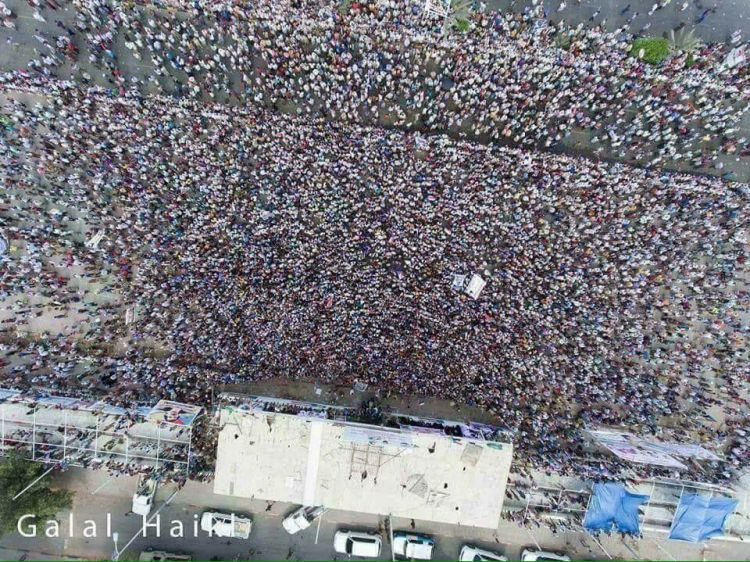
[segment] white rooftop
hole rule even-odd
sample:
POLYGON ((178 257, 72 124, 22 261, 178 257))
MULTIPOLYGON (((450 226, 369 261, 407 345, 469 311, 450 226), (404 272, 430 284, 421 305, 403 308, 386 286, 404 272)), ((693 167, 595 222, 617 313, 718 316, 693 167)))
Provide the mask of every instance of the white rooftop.
POLYGON ((497 528, 512 458, 512 444, 449 436, 429 428, 405 430, 289 414, 224 408, 221 412, 222 429, 219 436, 214 491, 219 494, 311 505, 321 505, 327 508, 387 515, 489 528, 497 528))

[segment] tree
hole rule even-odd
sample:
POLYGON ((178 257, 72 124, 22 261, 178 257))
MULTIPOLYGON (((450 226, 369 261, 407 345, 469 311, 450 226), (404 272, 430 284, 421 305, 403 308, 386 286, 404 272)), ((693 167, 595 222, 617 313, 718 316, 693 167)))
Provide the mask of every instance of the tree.
POLYGON ((338 8, 338 11, 340 15, 347 15, 350 11, 353 0, 340 0, 338 8))
POLYGON ((630 50, 630 54, 652 65, 660 65, 669 55, 669 41, 663 38, 648 37, 650 38, 639 38, 635 40, 630 50))
POLYGON ((468 32, 471 28, 470 20, 473 12, 473 0, 451 0, 449 14, 444 23, 444 29, 453 28, 463 33, 468 32))
POLYGON ((686 66, 692 66, 696 61, 696 53, 703 45, 702 40, 695 35, 695 30, 683 28, 676 30, 671 30, 669 34, 669 42, 670 50, 675 53, 686 53, 686 57, 685 62, 686 66))
POLYGON ((14 500, 14 496, 42 474, 47 468, 44 464, 27 461, 16 453, 0 459, 0 536, 16 529, 18 519, 25 514, 34 514, 38 521, 54 519, 58 511, 72 507, 73 492, 66 490, 54 490, 49 487, 49 475, 43 478, 18 498, 14 500))
POLYGON ((696 36, 694 29, 683 28, 676 31, 674 30, 670 30, 669 35, 669 45, 671 50, 677 52, 682 52, 691 53, 701 48, 703 44, 702 40, 696 36))

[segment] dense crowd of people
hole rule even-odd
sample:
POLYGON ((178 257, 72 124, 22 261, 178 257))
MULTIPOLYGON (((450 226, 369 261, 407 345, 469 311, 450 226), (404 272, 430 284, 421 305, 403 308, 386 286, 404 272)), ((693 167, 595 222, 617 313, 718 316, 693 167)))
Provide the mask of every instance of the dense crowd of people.
POLYGON ((747 292, 741 284, 746 272, 748 186, 687 175, 674 175, 577 158, 431 137, 418 142, 412 134, 285 116, 265 109, 206 105, 189 99, 110 95, 19 74, 6 77, 8 125, 3 136, 4 185, 2 214, 12 251, 3 257, 2 293, 15 301, 5 335, 49 307, 89 316, 85 333, 50 335, 42 341, 6 338, 6 384, 72 389, 81 363, 100 379, 80 378, 126 401, 161 395, 204 403, 213 384, 281 375, 335 382, 361 380, 390 392, 425 393, 464 399, 491 409, 520 433, 519 446, 529 458, 554 466, 577 452, 567 435, 587 423, 625 423, 655 432, 662 416, 674 417, 685 432, 701 421, 687 405, 699 412, 719 402, 712 377, 725 380, 726 408, 743 400, 742 382, 747 380, 747 292), (454 273, 481 273, 489 283, 476 301, 451 289, 454 273), (117 296, 97 305, 85 284, 64 275, 67 266, 90 281, 104 280, 117 296), (17 101, 23 91, 45 92, 43 103, 17 101), (18 296, 34 294, 48 299, 34 304, 18 296), (126 325, 125 309, 136 308, 136 320, 126 325), (104 234, 98 246, 87 244, 99 231, 104 234))
MULTIPOLYGON (((424 393, 460 399, 488 408, 518 432, 517 445, 530 465, 580 472, 583 446, 575 431, 589 424, 625 424, 655 434, 666 419, 673 434, 714 444, 721 438, 738 439, 730 454, 747 461, 747 443, 741 425, 715 433, 707 411, 720 404, 730 420, 741 416, 748 378, 747 228, 750 190, 746 184, 657 171, 668 160, 721 170, 720 154, 750 155, 750 143, 736 127, 750 97, 748 64, 726 67, 727 46, 705 46, 695 53, 675 53, 659 67, 628 54, 629 30, 554 26, 541 17, 541 5, 518 14, 477 11, 470 34, 439 33, 417 3, 401 0, 352 2, 345 11, 332 2, 174 3, 181 11, 135 9, 121 1, 77 0, 75 24, 58 21, 54 37, 38 30, 39 54, 25 69, 2 76, 0 228, 10 247, 0 258, 2 384, 105 392, 122 403, 160 396, 206 404, 216 384, 280 376, 340 383, 365 382, 390 393, 424 393), (594 131, 593 141, 648 164, 646 169, 528 150, 557 144, 575 126, 594 131), (454 276, 478 273, 488 284, 476 300, 451 288, 454 276), (122 47, 154 70, 139 78, 118 54, 122 47), (86 67, 102 74, 108 88, 59 80, 68 71, 75 81, 99 83, 86 67), (48 321, 52 327, 40 340, 22 328, 48 321), (439 134, 447 132, 493 143, 479 144, 439 134)), ((33 2, 42 21, 55 19, 54 4, 33 2)))
MULTIPOLYGON (((60 23, 55 36, 35 35, 43 47, 29 66, 38 73, 55 76, 60 66, 86 57, 120 94, 133 87, 211 101, 258 104, 351 123, 388 125, 422 131, 449 132, 482 140, 538 147, 556 146, 574 127, 591 131, 596 152, 614 153, 649 166, 678 163, 729 175, 719 154, 750 155, 750 140, 736 128, 750 101, 750 77, 747 60, 734 66, 724 64, 731 46, 717 44, 675 51, 664 65, 650 65, 630 52, 634 37, 628 26, 609 32, 599 25, 571 27, 544 19, 541 1, 519 13, 476 11, 470 33, 444 33, 438 17, 426 17, 422 0, 366 0, 351 3, 346 10, 331 0, 264 2, 167 2, 180 10, 140 10, 125 2, 105 0, 78 0, 76 25, 60 23), (139 67, 154 66, 145 76, 124 60, 129 58, 139 67)), ((84 82, 95 79, 76 62, 73 69, 84 82)))

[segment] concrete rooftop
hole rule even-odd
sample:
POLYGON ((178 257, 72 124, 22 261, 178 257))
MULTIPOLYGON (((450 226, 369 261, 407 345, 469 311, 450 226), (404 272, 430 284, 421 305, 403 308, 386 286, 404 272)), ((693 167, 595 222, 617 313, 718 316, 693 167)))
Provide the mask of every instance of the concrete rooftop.
POLYGON ((217 494, 309 505, 322 505, 329 508, 488 528, 497 528, 512 458, 512 444, 448 436, 430 428, 407 430, 273 412, 249 411, 225 408, 220 412, 222 428, 219 436, 214 490, 217 494))

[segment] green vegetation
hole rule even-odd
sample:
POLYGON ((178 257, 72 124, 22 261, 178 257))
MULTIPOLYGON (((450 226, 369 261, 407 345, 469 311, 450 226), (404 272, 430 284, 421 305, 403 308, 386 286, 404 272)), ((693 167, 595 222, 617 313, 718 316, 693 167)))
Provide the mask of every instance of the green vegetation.
POLYGON ((339 14, 343 16, 348 14, 351 8, 351 7, 353 0, 341 0, 339 4, 338 9, 339 14))
POLYGON ((555 47, 565 50, 569 50, 572 43, 572 39, 569 34, 565 33, 558 33, 555 37, 553 43, 555 47))
POLYGON ((464 19, 460 19, 455 21, 454 25, 455 29, 462 33, 466 33, 470 30, 471 26, 470 22, 464 19))
POLYGON ((66 490, 52 490, 49 486, 49 477, 43 478, 14 501, 13 497, 49 468, 43 464, 28 461, 16 454, 0 459, 0 536, 16 529, 18 518, 25 514, 33 514, 37 517, 37 521, 51 519, 61 510, 71 507, 74 493, 66 490))
POLYGON ((470 21, 473 11, 473 0, 452 0, 449 14, 445 21, 445 28, 453 28, 460 32, 465 33, 471 29, 471 25, 470 21))
POLYGON ((630 50, 631 55, 641 59, 645 62, 655 65, 661 64, 669 55, 669 41, 664 38, 640 38, 635 40, 630 50))

